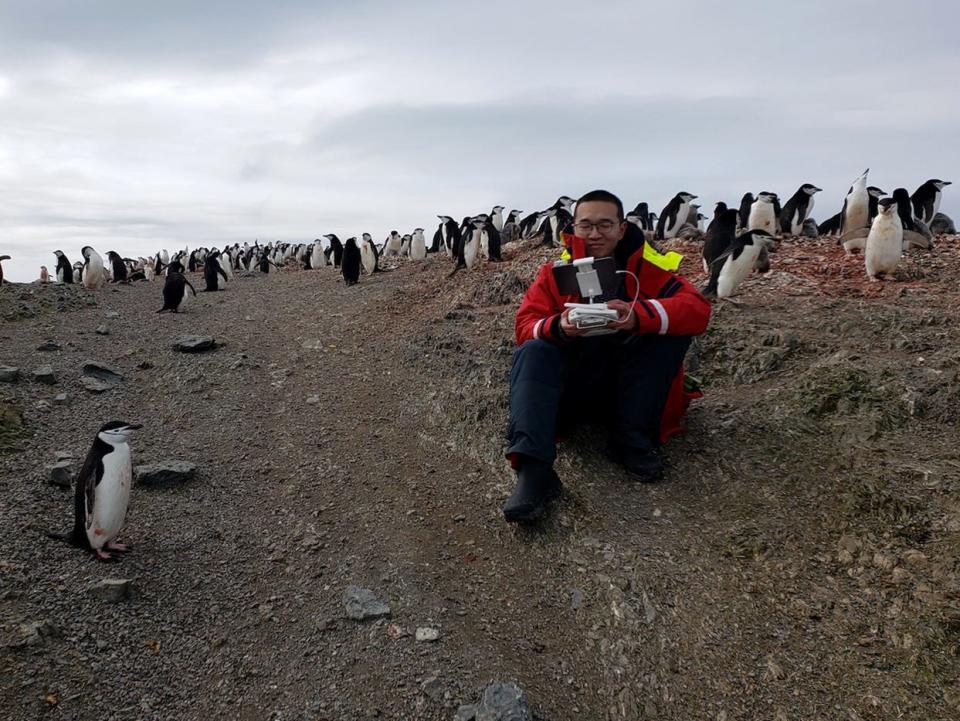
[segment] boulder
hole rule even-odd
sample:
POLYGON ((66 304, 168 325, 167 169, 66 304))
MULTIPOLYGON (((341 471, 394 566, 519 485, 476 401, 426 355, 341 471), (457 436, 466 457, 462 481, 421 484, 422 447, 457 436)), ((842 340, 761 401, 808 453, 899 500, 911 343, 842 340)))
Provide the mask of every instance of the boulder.
POLYGON ((118 369, 108 364, 93 360, 86 360, 82 368, 82 375, 96 379, 112 385, 116 385, 125 379, 118 369))
POLYGON ((361 621, 388 616, 391 612, 390 606, 380 601, 371 590, 351 585, 345 589, 342 598, 344 608, 348 617, 354 620, 361 621))

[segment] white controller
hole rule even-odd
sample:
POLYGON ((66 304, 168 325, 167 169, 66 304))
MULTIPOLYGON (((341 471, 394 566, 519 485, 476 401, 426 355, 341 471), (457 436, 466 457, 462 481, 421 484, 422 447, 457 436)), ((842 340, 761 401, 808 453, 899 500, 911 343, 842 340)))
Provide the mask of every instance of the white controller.
POLYGON ((589 329, 602 328, 609 322, 618 320, 619 314, 615 309, 608 308, 606 304, 602 303, 585 304, 579 303, 565 303, 565 307, 571 309, 568 317, 571 323, 582 329, 589 329))

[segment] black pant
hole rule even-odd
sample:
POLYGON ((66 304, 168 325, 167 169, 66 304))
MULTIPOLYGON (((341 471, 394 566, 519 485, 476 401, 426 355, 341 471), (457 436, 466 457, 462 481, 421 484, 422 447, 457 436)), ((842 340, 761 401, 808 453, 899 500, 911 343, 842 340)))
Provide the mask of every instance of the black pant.
POLYGON ((650 449, 657 445, 661 417, 671 386, 691 342, 690 336, 650 335, 624 337, 619 334, 574 340, 563 347, 541 340, 529 340, 515 350, 511 375, 511 418, 508 432, 509 454, 523 454, 552 464, 556 456, 555 442, 558 424, 564 429, 579 421, 599 421, 609 426, 611 442, 625 448, 650 449))

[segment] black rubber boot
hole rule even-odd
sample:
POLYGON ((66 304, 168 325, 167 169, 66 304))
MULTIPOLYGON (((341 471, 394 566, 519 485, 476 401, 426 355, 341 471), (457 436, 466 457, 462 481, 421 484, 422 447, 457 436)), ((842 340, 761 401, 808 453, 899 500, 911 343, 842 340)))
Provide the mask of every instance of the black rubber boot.
POLYGON ((608 447, 608 456, 610 460, 624 467, 630 477, 641 482, 654 482, 663 478, 664 466, 660 457, 653 449, 642 449, 626 447, 611 443, 608 447))
POLYGON ((543 516, 551 504, 561 493, 562 483, 550 464, 530 457, 522 457, 517 474, 517 483, 513 492, 504 505, 503 511, 506 521, 516 523, 533 523, 543 516))

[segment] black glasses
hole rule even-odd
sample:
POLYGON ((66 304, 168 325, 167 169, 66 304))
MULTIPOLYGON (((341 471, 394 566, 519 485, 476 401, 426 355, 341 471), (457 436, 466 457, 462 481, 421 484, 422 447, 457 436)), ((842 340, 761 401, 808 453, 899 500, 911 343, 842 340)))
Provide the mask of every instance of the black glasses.
POLYGON ((601 220, 595 223, 586 220, 576 222, 573 227, 581 237, 588 235, 593 229, 597 229, 601 233, 606 234, 610 232, 620 225, 617 221, 609 220, 601 220))

